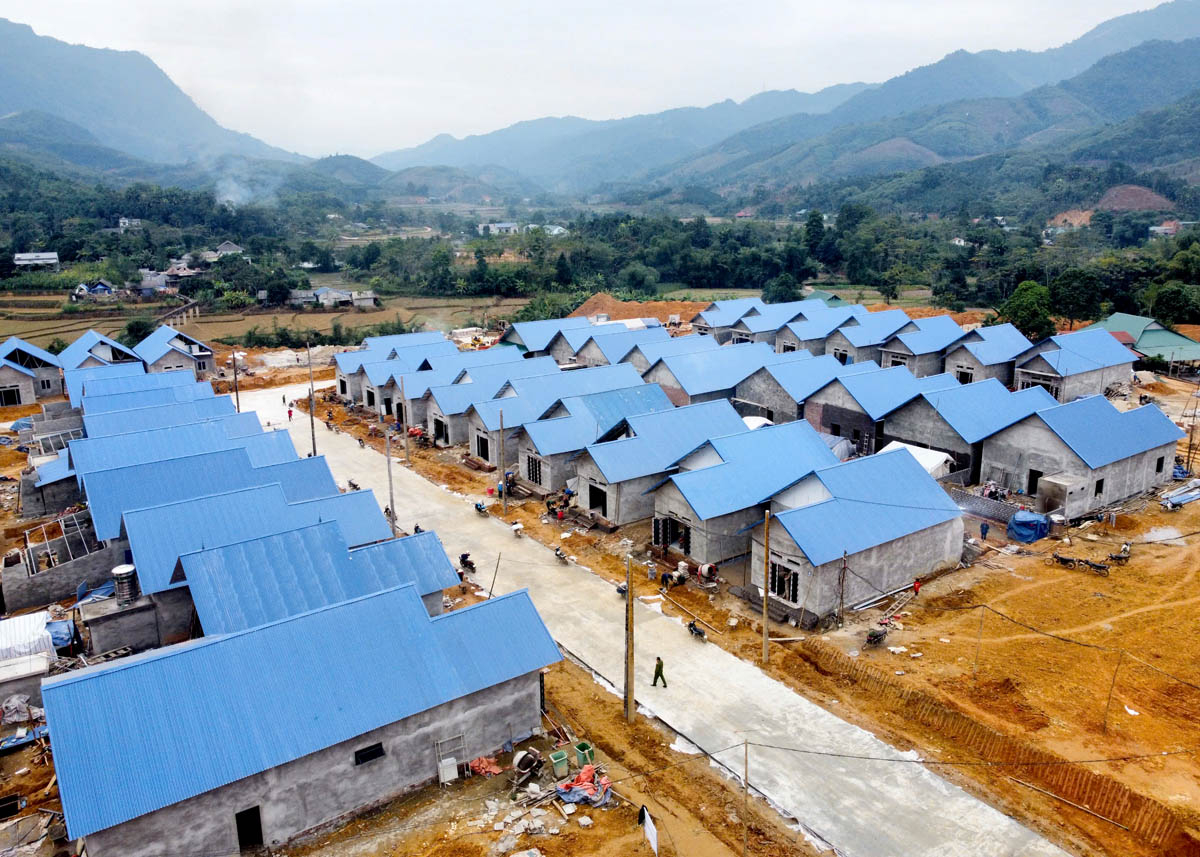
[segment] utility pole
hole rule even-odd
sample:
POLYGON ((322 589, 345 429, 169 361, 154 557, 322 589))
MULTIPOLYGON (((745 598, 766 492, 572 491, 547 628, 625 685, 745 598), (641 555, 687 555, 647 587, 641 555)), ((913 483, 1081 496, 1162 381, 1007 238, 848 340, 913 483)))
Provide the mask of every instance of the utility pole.
POLYGON ((310 425, 312 444, 312 456, 316 456, 315 407, 315 398, 314 379, 312 365, 311 351, 309 343, 306 341, 305 347, 307 356, 310 385, 309 399, 310 425))
POLYGON ((769 630, 768 626, 769 618, 770 570, 771 565, 770 556, 769 532, 771 513, 769 509, 764 514, 764 551, 763 574, 762 623, 762 661, 764 665, 769 664, 769 630))
POLYGON ((501 560, 501 554, 498 553, 492 582, 488 592, 488 598, 490 599, 494 597, 494 589, 497 578, 501 560))
POLYGON ((1114 671, 1105 708, 1103 728, 1103 732, 1107 735, 1107 725, 1109 713, 1117 679, 1118 673, 1122 663, 1125 652, 1122 648, 1119 653, 1118 662, 1114 671))
POLYGON ((392 468, 391 435, 390 427, 385 427, 385 454, 387 462, 388 489, 389 503, 389 522, 393 537, 397 536, 397 530, 396 523, 397 517, 394 498, 392 468))
POLYGON ((748 738, 745 738, 743 743, 744 753, 743 786, 743 849, 742 853, 744 857, 748 854, 748 773, 749 769, 748 752, 748 738))
POLYGON ((508 489, 505 469, 504 426, 504 420, 503 409, 499 409, 499 422, 500 426, 499 437, 500 482, 501 489, 502 509, 503 515, 507 516, 507 509, 508 489))
POLYGON ((843 562, 839 572, 839 588, 838 599, 837 622, 839 630, 844 624, 844 599, 846 572, 848 567, 846 551, 843 552, 843 562))
POLYGON ((237 346, 235 345, 232 352, 233 366, 233 387, 235 395, 235 410, 240 414, 240 397, 238 381, 238 355, 237 346))
POLYGON ((401 397, 401 425, 403 434, 405 453, 405 465, 411 467, 409 428, 407 420, 407 399, 405 393, 405 386, 403 374, 400 379, 401 383, 400 389, 401 397))
POLYGON ((626 560, 626 599, 625 622, 625 676, 624 711, 627 722, 633 723, 635 713, 634 690, 634 620, 632 574, 631 558, 627 553, 626 560))

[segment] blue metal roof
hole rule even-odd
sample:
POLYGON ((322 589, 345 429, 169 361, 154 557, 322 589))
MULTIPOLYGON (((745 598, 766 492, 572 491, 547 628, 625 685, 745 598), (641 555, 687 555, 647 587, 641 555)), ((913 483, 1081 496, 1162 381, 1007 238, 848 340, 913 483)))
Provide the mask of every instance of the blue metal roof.
POLYGON ((64 380, 69 399, 72 407, 79 407, 84 385, 92 380, 137 376, 145 375, 145 366, 139 362, 124 362, 81 369, 68 369, 64 371, 64 380))
POLYGON ((992 378, 969 384, 921 394, 922 396, 957 434, 969 445, 982 440, 1044 408, 1056 406, 1057 402, 1044 388, 1037 386, 1013 394, 998 380, 992 378))
POLYGON ((876 371, 880 368, 875 362, 870 360, 844 365, 831 355, 821 355, 810 359, 773 364, 763 367, 797 403, 802 403, 809 397, 839 377, 876 371))
POLYGON ((1032 343, 1010 323, 978 328, 967 335, 970 340, 963 343, 964 347, 983 365, 993 365, 1014 360, 1018 356, 1032 347, 1032 343), (979 341, 973 341, 976 336, 980 337, 979 341))
POLYGON ((363 364, 367 379, 375 388, 393 384, 399 389, 403 377, 405 394, 410 400, 420 398, 432 387, 448 385, 457 381, 466 370, 474 367, 516 363, 523 359, 521 350, 514 346, 499 346, 491 348, 473 351, 462 351, 451 354, 427 356, 421 365, 428 364, 429 368, 411 368, 411 360, 389 360, 381 363, 363 364))
POLYGON ((280 484, 289 503, 336 494, 338 490, 327 464, 322 456, 252 468, 247 450, 240 448, 231 448, 213 452, 184 456, 88 473, 82 478, 97 539, 104 541, 120 536, 122 512, 131 509, 140 509, 257 485, 280 484))
POLYGON ((898 334, 898 338, 909 350, 914 355, 930 354, 940 352, 966 336, 966 332, 948 315, 943 315, 914 319, 912 323, 917 326, 918 331, 898 334))
POLYGON ((211 348, 204 343, 167 325, 162 325, 132 348, 133 350, 148 366, 158 360, 169 352, 173 350, 191 357, 195 357, 188 348, 193 345, 211 354, 211 348))
POLYGON ((437 338, 427 342, 396 346, 381 343, 374 347, 353 351, 341 352, 334 355, 336 366, 345 374, 352 374, 367 366, 388 361, 395 361, 406 371, 416 371, 428 357, 460 353, 457 345, 440 334, 435 334, 437 338))
POLYGON ((46 485, 61 481, 75 475, 75 471, 71 467, 70 458, 66 451, 61 451, 57 457, 41 464, 37 469, 38 479, 33 487, 40 488, 46 485))
POLYGON ((67 674, 44 684, 43 699, 55 750, 55 766, 70 838, 82 837, 308 755, 408 717, 540 669, 560 659, 557 647, 524 590, 433 618, 428 617, 413 586, 403 586, 237 633, 205 638, 67 674))
POLYGON ((509 381, 519 378, 554 375, 561 373, 560 368, 553 358, 545 356, 516 362, 469 368, 464 376, 451 385, 430 388, 429 394, 444 415, 464 414, 473 404, 492 399, 509 381))
POLYGON ((432 531, 350 552, 337 523, 329 522, 281 532, 181 555, 176 564, 188 587, 205 636, 241 631, 340 602, 413 583, 419 595, 432 595, 458 583, 458 577, 432 531), (412 549, 407 543, 414 539, 431 540, 436 550, 412 549))
POLYGON ((722 346, 715 350, 669 355, 659 360, 670 372, 685 393, 691 396, 731 389, 764 366, 793 361, 812 359, 807 350, 778 354, 765 342, 756 342, 722 346))
POLYGON ((400 349, 416 346, 427 345, 447 341, 444 333, 437 331, 418 331, 413 333, 368 337, 364 338, 362 345, 368 350, 372 351, 400 349))
POLYGON ((610 484, 667 471, 681 458, 711 437, 735 433, 745 428, 745 424, 729 402, 723 399, 650 414, 630 416, 624 422, 635 436, 589 445, 586 450, 610 484))
POLYGON ((187 402, 157 405, 99 414, 84 414, 83 421, 85 431, 89 438, 200 422, 211 419, 220 419, 236 414, 234 399, 229 396, 216 396, 187 402))
POLYGON ((1147 405, 1125 412, 1120 411, 1102 395, 1095 395, 1069 403, 1039 410, 1036 415, 1090 468, 1094 469, 1158 447, 1177 442, 1185 434, 1156 405, 1147 405))
POLYGON ((760 298, 755 297, 713 301, 709 308, 699 313, 696 318, 700 319, 711 327, 730 327, 750 311, 763 309, 766 305, 760 298))
POLYGON ((858 324, 840 328, 847 341, 856 348, 882 344, 913 322, 902 309, 895 309, 878 312, 870 312, 858 317, 858 324))
POLYGON ((570 317, 572 318, 550 319, 514 323, 503 336, 502 341, 512 343, 529 351, 545 351, 553 337, 562 330, 591 327, 589 320, 583 317, 570 317))
POLYGON ((516 428, 540 418, 550 407, 563 398, 639 386, 644 383, 636 369, 628 363, 576 370, 532 378, 514 378, 510 383, 516 395, 475 403, 470 407, 477 413, 487 429, 491 431, 500 429, 500 412, 503 411, 505 430, 516 428))
POLYGON ((190 370, 177 370, 148 374, 133 374, 125 376, 103 376, 86 380, 83 386, 84 397, 113 395, 138 391, 191 385, 196 383, 194 372, 190 370))
POLYGON ((1037 357, 1044 359, 1057 374, 1064 377, 1135 362, 1139 358, 1106 330, 1097 328, 1053 336, 1049 339, 1058 349, 1045 351, 1024 361, 1021 365, 1025 365, 1037 357))
POLYGON ((691 353, 719 348, 720 344, 714 337, 698 334, 691 334, 686 336, 674 337, 665 340, 650 342, 640 342, 622 359, 627 360, 632 356, 632 350, 638 351, 647 361, 649 366, 653 366, 657 361, 668 355, 691 353))
POLYGON ((11 336, 0 345, 0 358, 7 358, 15 351, 23 351, 29 355, 52 366, 61 366, 61 362, 57 356, 41 348, 15 336, 11 336))
POLYGON ((832 495, 830 499, 780 513, 776 517, 814 567, 857 553, 960 517, 961 512, 947 494, 905 448, 851 460, 817 472, 816 476, 832 495))
POLYGON ((551 455, 580 450, 594 442, 628 416, 670 410, 674 406, 658 384, 643 384, 636 387, 630 387, 582 396, 565 398, 560 402, 570 415, 526 423, 524 427, 539 455, 551 455))
POLYGON ((742 317, 734 326, 744 326, 749 333, 760 333, 777 331, 798 319, 806 319, 813 315, 818 315, 828 309, 823 300, 810 298, 806 300, 767 304, 756 313, 752 312, 742 317))
POLYGON ((129 540, 142 591, 152 593, 183 585, 183 581, 173 580, 176 562, 183 555, 325 522, 335 522, 348 545, 360 545, 391 538, 391 530, 371 491, 339 493, 317 499, 288 503, 280 484, 266 484, 186 499, 147 508, 125 509, 122 527, 129 540))
POLYGON ((58 355, 59 363, 64 370, 76 369, 91 356, 104 363, 132 361, 140 362, 140 358, 131 350, 112 339, 94 330, 88 330, 79 337, 58 355), (119 355, 125 359, 113 361, 92 352, 99 344, 108 348, 98 350, 110 356, 119 355))
POLYGON ((456 354, 436 355, 428 357, 426 361, 431 369, 461 368, 517 362, 525 358, 520 348, 510 345, 494 345, 490 347, 473 350, 461 351, 456 354))
POLYGON ((708 443, 721 458, 722 463, 673 475, 670 479, 691 507, 703 521, 755 506, 820 468, 836 464, 839 460, 819 434, 805 421, 801 420, 711 439, 708 443))
POLYGON ((829 336, 833 331, 848 325, 869 314, 864 307, 856 304, 829 308, 823 312, 807 313, 804 321, 792 322, 784 326, 802 341, 822 340, 829 336))
POLYGON ((103 413, 150 406, 195 400, 215 396, 211 384, 204 382, 196 382, 191 385, 144 390, 103 396, 83 396, 80 405, 85 413, 103 413))
POLYGON ((637 346, 642 343, 665 342, 671 338, 666 329, 661 326, 636 330, 627 330, 623 332, 592 336, 588 339, 594 342, 609 364, 619 363, 637 346))
POLYGON ((958 386, 957 380, 948 374, 916 378, 906 367, 900 366, 854 375, 841 376, 837 380, 873 420, 879 420, 922 393, 958 386))

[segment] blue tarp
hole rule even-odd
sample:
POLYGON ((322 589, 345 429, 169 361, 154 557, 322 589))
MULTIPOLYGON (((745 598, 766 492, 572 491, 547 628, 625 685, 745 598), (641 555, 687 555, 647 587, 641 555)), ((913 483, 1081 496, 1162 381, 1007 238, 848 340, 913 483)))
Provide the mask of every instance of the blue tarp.
POLYGON ((32 417, 22 417, 12 422, 10 426, 10 431, 17 432, 28 429, 32 429, 33 426, 32 417))
POLYGON ((1050 523, 1047 516, 1023 510, 1015 513, 1008 523, 1007 532, 1007 538, 1024 543, 1031 543, 1047 536, 1050 530, 1050 523))
POLYGON ((70 646, 74 637, 75 629, 73 620, 61 620, 59 621, 50 621, 46 623, 46 630, 50 634, 54 648, 60 648, 70 646))

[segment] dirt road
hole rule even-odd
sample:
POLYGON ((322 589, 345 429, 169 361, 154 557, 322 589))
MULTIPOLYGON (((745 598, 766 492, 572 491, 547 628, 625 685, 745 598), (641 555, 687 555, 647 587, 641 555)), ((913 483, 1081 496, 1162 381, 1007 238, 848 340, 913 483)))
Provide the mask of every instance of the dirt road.
MULTIPOLYGON (((799 820, 811 840, 851 857, 875 857, 880 854, 927 855, 934 857, 1029 857, 1064 854, 1058 847, 923 767, 915 754, 901 752, 817 706, 749 664, 718 648, 692 639, 678 621, 638 603, 635 613, 638 703, 735 772, 743 770, 743 742, 749 742, 749 783, 776 805, 799 820), (650 687, 654 656, 664 657, 669 688, 650 687)), ((496 592, 527 588, 558 643, 616 686, 623 686, 623 603, 610 584, 584 569, 559 565, 545 547, 527 538, 516 539, 502 522, 474 514, 468 498, 448 492, 400 466, 394 466, 395 504, 401 526, 410 531, 415 523, 437 532, 451 557, 470 551, 480 570, 480 582, 487 587, 497 566, 496 592)), ((345 434, 335 434, 317 425, 317 452, 326 456, 336 478, 372 489, 381 506, 389 502, 385 459, 345 434)), ((275 426, 288 421, 280 399, 307 395, 303 386, 244 393, 241 404, 275 426)), ((301 455, 310 449, 309 423, 298 415, 289 427, 301 455)))

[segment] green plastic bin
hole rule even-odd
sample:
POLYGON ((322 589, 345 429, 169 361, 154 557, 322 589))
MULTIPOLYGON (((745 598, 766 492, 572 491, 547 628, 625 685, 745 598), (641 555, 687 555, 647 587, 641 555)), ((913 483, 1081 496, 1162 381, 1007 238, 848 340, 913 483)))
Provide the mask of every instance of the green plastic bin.
POLYGON ((581 741, 576 744, 575 747, 578 763, 581 768, 586 765, 594 763, 594 750, 589 742, 581 741))
POLYGON ((555 778, 563 778, 567 776, 569 772, 569 757, 566 751, 559 750, 551 752, 549 756, 552 766, 555 778))

